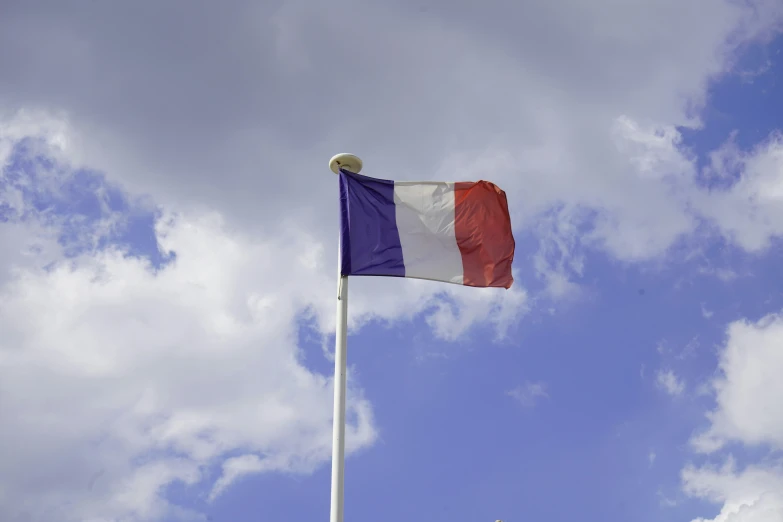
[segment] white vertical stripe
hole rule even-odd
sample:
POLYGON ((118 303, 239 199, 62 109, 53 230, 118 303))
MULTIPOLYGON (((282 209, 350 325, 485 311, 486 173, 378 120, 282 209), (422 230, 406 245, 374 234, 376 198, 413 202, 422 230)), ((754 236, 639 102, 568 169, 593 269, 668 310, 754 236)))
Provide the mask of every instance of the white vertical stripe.
POLYGON ((462 284, 464 274, 461 254, 456 241, 455 232, 455 203, 454 184, 443 182, 419 182, 413 183, 395 182, 394 195, 396 218, 402 249, 406 277, 421 278, 462 284))

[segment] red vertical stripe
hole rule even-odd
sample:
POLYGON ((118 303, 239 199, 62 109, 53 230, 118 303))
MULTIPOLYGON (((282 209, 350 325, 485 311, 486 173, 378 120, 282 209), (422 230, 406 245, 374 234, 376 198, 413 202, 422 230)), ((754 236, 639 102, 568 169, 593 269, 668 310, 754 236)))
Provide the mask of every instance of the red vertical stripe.
POLYGON ((485 181, 455 183, 455 232, 457 244, 462 254, 464 274, 464 285, 478 287, 497 287, 510 288, 513 282, 512 268, 515 246, 505 192, 492 183, 485 181))

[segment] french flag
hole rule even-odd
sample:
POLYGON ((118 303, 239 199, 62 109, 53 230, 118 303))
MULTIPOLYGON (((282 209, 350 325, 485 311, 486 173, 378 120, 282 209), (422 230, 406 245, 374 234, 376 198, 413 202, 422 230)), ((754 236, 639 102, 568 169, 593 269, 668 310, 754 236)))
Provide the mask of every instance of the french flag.
POLYGON ((513 282, 512 269, 515 247, 505 192, 490 182, 398 182, 373 178, 340 169, 341 242, 341 276, 388 276, 424 279, 477 287, 495 287, 510 288, 513 282))

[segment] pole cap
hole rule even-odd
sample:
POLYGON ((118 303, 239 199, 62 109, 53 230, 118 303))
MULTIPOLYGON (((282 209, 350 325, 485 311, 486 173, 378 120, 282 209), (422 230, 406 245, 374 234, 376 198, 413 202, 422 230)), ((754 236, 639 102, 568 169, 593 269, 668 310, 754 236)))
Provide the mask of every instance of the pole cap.
POLYGON ((338 153, 330 159, 329 166, 330 170, 338 175, 341 168, 353 173, 358 173, 361 171, 363 164, 361 158, 349 153, 338 153))

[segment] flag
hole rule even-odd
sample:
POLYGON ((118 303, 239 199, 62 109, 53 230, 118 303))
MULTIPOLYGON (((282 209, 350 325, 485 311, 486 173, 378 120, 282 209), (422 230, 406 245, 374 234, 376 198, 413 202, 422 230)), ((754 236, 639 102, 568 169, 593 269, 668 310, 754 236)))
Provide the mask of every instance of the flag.
POLYGON ((341 244, 341 276, 386 276, 425 279, 478 287, 509 287, 513 284, 512 268, 515 246, 505 192, 490 182, 399 182, 372 178, 340 169, 341 244))

